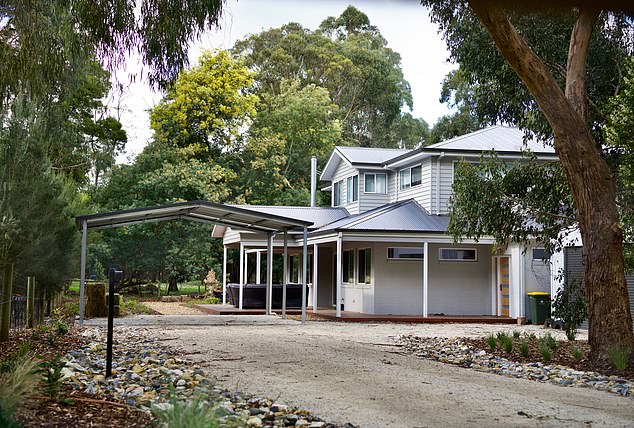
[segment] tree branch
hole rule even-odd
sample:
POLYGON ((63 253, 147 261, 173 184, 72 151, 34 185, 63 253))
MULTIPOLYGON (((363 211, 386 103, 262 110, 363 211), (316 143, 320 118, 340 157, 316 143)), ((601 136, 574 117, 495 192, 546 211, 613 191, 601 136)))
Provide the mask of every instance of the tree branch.
POLYGON ((579 16, 575 24, 571 35, 569 47, 566 75, 566 86, 565 91, 566 97, 579 116, 586 122, 588 115, 587 109, 586 70, 586 65, 589 47, 594 27, 598 17, 598 11, 594 9, 585 8, 580 11, 579 16))

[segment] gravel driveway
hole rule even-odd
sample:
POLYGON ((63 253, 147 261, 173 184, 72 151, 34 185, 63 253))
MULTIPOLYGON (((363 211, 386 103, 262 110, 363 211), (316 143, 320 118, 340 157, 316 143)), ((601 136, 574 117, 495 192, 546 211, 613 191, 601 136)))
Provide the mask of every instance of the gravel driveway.
MULTIPOLYGON (((158 324, 157 334, 166 340, 166 344, 182 348, 227 387, 278 399, 282 402, 299 406, 329 420, 354 423, 364 427, 485 426, 634 426, 634 407, 631 399, 584 388, 569 388, 488 374, 400 354, 389 337, 400 333, 427 336, 480 336, 516 326, 464 325, 429 325, 367 324, 324 322, 310 322, 303 326, 297 322, 262 316, 247 317, 211 316, 152 317, 148 316, 115 321, 149 326, 158 324)), ((539 327, 524 326, 521 330, 542 331, 539 327)))

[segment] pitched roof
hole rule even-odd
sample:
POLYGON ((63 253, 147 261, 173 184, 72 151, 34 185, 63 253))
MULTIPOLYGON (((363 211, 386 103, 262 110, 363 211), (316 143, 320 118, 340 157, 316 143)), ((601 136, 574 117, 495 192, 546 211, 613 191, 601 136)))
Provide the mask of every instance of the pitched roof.
POLYGON ((365 212, 361 214, 348 217, 327 225, 313 232, 316 234, 337 231, 376 231, 403 232, 446 232, 449 220, 449 216, 443 216, 431 215, 414 200, 410 199, 385 205, 365 212))
POLYGON ((485 151, 494 150, 498 152, 517 152, 528 149, 536 153, 541 153, 554 154, 555 150, 552 146, 533 139, 525 140, 525 136, 524 132, 517 128, 504 126, 494 126, 456 137, 436 144, 423 147, 424 151, 430 150, 461 151, 485 151))
POLYGON ((411 150, 403 149, 377 148, 358 147, 340 146, 336 146, 331 155, 324 168, 321 176, 321 180, 331 180, 334 173, 342 160, 350 165, 358 167, 380 167, 386 162, 391 159, 408 153, 411 150))
POLYGON ((339 207, 313 207, 291 206, 270 206, 248 205, 236 205, 236 207, 247 209, 251 211, 271 215, 295 219, 301 221, 313 223, 308 229, 316 229, 346 217, 350 215, 346 209, 339 207))

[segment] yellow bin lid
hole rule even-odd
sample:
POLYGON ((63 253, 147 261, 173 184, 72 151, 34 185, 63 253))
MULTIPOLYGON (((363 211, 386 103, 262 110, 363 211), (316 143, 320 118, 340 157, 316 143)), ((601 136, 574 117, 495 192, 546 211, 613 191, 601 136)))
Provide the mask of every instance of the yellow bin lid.
POLYGON ((529 292, 526 294, 531 295, 550 295, 550 293, 546 292, 542 292, 536 291, 538 292, 529 292))

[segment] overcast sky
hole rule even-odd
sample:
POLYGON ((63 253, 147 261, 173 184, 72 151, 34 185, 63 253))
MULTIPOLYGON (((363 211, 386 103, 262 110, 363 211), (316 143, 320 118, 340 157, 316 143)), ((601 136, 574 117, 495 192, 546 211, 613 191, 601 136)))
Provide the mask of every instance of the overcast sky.
MULTIPOLYGON (((235 41, 270 28, 278 27, 289 22, 297 22, 314 31, 327 16, 338 16, 350 3, 367 14, 372 25, 377 26, 390 47, 401 55, 404 76, 411 86, 414 104, 413 116, 422 118, 431 125, 441 116, 448 113, 447 107, 438 101, 443 77, 453 66, 446 61, 448 53, 435 25, 430 22, 427 10, 420 5, 418 0, 353 0, 349 1, 329 0, 300 1, 296 0, 227 0, 220 29, 207 33, 191 48, 190 57, 193 64, 204 49, 230 49, 235 41)), ((116 97, 109 101, 111 105, 120 104, 120 118, 128 134, 127 154, 119 157, 119 162, 128 161, 141 151, 151 136, 147 111, 160 100, 161 94, 153 93, 142 81, 129 85, 122 98, 116 97)), ((117 73, 120 82, 128 81, 126 70, 117 73)), ((128 70, 138 70, 138 65, 131 63, 128 70)))

